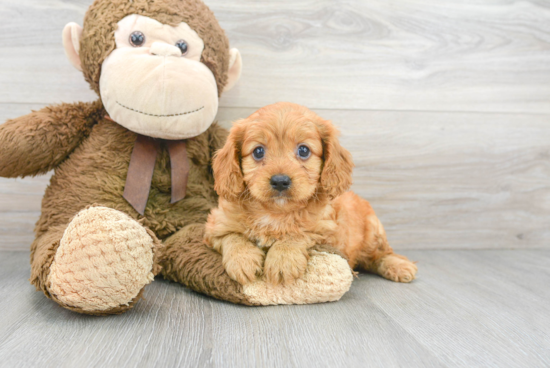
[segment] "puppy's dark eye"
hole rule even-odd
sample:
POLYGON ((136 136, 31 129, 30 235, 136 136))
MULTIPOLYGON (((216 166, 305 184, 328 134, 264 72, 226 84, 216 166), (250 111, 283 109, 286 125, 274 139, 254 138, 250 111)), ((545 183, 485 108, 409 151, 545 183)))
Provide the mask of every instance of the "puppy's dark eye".
POLYGON ((134 32, 130 34, 129 39, 130 44, 135 47, 139 47, 143 45, 145 42, 145 36, 142 32, 138 31, 134 31, 134 32))
POLYGON ((188 45, 186 41, 184 40, 178 40, 180 41, 176 42, 175 46, 179 48, 183 56, 184 55, 188 52, 188 45))
POLYGON ((264 147, 260 146, 258 147, 256 147, 253 152, 253 156, 255 160, 261 160, 265 155, 265 151, 264 147))
POLYGON ((310 157, 311 153, 310 149, 306 146, 304 145, 302 145, 298 147, 298 155, 300 158, 305 160, 306 159, 310 157))

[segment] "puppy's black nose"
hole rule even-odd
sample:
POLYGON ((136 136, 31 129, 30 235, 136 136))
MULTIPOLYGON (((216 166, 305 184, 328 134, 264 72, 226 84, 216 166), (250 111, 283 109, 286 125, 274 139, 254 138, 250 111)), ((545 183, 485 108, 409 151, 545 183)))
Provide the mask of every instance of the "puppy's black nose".
POLYGON ((288 189, 290 187, 291 183, 291 179, 286 175, 275 175, 271 177, 270 183, 273 189, 277 190, 277 191, 281 192, 288 189))

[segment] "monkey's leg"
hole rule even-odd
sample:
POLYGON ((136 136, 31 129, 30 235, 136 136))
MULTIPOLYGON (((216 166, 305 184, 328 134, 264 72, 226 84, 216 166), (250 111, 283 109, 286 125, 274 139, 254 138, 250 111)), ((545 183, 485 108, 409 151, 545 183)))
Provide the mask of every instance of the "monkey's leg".
POLYGON ((161 273, 165 278, 182 284, 197 292, 206 294, 215 298, 241 304, 252 304, 244 294, 241 285, 230 278, 226 272, 222 263, 222 255, 206 245, 203 241, 204 233, 204 224, 195 224, 184 227, 164 241, 163 249, 158 262, 162 267, 161 273))
POLYGON ((209 295, 215 298, 241 304, 252 305, 301 304, 334 301, 338 300, 349 290, 353 278, 351 270, 343 256, 333 248, 327 246, 323 247, 317 247, 311 250, 307 269, 304 276, 291 285, 272 285, 263 280, 259 280, 242 285, 230 278, 224 269, 222 255, 217 252, 204 243, 204 224, 194 224, 181 229, 169 238, 165 240, 159 260, 163 276, 168 279, 178 282, 197 292, 209 295))
POLYGON ((32 266, 31 281, 36 287, 65 308, 82 313, 100 315, 121 313, 131 308, 140 297, 145 286, 153 280, 154 249, 159 243, 154 234, 122 212, 106 207, 91 207, 78 213, 66 227, 62 226, 52 228, 38 237, 32 245, 31 262, 32 266))

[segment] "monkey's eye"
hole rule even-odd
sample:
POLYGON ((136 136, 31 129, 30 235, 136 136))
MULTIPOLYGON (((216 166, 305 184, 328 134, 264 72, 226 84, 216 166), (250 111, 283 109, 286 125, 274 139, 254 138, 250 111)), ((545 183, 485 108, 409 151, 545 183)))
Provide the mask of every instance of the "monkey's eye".
POLYGON ((311 153, 310 149, 306 146, 304 145, 300 145, 297 152, 299 157, 304 160, 309 158, 311 154, 311 153))
POLYGON ((176 42, 175 46, 179 48, 183 56, 184 55, 188 52, 188 45, 186 41, 184 40, 178 40, 180 41, 176 42))
POLYGON ((145 36, 142 32, 138 31, 134 31, 134 32, 130 34, 129 39, 130 44, 135 47, 141 47, 145 42, 145 36))
POLYGON ((265 150, 264 147, 260 146, 259 146, 255 148, 253 152, 253 158, 258 161, 264 158, 265 154, 265 150))

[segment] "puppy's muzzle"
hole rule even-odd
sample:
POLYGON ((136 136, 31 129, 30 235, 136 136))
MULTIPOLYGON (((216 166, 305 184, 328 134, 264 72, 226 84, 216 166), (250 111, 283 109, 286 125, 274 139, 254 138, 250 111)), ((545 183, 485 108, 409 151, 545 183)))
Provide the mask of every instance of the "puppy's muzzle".
POLYGON ((291 184, 291 179, 286 175, 275 175, 271 177, 270 182, 272 188, 280 192, 282 192, 290 188, 291 184))

